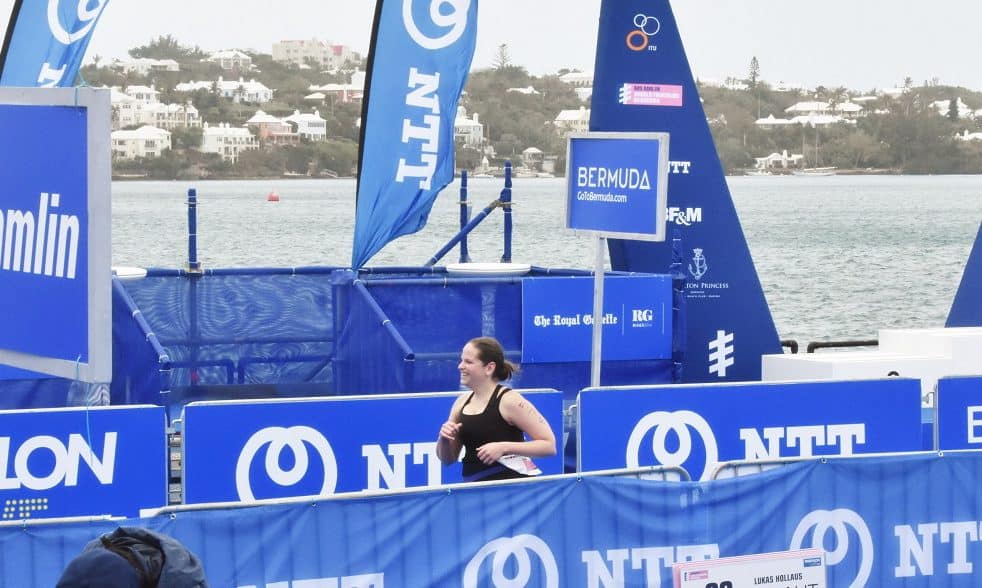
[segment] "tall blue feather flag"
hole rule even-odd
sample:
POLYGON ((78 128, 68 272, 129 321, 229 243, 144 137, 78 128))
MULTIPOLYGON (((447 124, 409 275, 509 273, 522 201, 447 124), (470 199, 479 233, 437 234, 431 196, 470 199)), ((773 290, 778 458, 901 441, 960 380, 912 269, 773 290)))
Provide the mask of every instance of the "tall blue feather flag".
POLYGON ((73 86, 92 33, 106 5, 109 0, 16 0, 0 54, 0 86, 37 87, 66 87, 73 86))
POLYGON ((454 178, 454 124, 459 97, 465 84, 472 60, 476 37, 477 0, 379 0, 369 61, 369 72, 362 118, 362 138, 352 259, 352 268, 360 268, 389 242, 400 236, 416 232, 424 226, 436 195, 454 178))

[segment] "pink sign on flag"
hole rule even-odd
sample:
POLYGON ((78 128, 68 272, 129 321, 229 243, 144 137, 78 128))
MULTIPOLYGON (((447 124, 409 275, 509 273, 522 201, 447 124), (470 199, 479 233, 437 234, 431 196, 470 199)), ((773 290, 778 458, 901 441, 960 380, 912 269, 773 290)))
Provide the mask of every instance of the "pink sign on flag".
POLYGON ((683 87, 679 85, 649 84, 640 83, 624 83, 620 91, 619 101, 623 104, 628 105, 651 106, 668 106, 679 107, 683 106, 683 87))

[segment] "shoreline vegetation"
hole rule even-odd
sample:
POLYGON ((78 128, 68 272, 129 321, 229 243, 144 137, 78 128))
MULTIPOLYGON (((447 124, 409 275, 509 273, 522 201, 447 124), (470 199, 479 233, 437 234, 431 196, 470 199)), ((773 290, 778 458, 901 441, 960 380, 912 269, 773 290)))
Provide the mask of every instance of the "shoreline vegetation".
MULTIPOLYGON (((837 175, 877 174, 982 174, 982 141, 968 138, 982 135, 982 92, 926 81, 918 86, 908 77, 895 92, 818 87, 811 90, 777 90, 761 77, 761 65, 754 57, 747 78, 731 78, 724 87, 697 82, 708 126, 726 176, 792 174, 792 169, 768 167, 769 174, 755 174, 756 159, 782 153, 802 157, 797 167, 834 168, 837 175), (832 109, 855 100, 863 108, 846 122, 815 126, 800 124, 772 127, 756 124, 759 119, 787 117, 790 106, 807 101, 828 105, 832 109)), ((311 86, 349 82, 352 73, 364 69, 364 62, 348 62, 337 71, 322 71, 313 61, 303 67, 275 62, 269 54, 246 51, 253 61, 249 70, 224 71, 199 48, 183 46, 169 34, 129 51, 133 58, 173 59, 179 63, 180 71, 152 71, 144 76, 94 57, 81 71, 89 86, 152 86, 159 94, 159 101, 168 104, 192 103, 203 122, 241 127, 260 110, 276 117, 314 110, 308 99, 311 86), (254 79, 275 90, 273 101, 258 105, 222 96, 216 88, 188 93, 175 92, 176 84, 192 80, 216 80, 220 77, 254 79)), ((542 160, 552 160, 556 177, 564 176, 566 139, 555 119, 561 110, 590 109, 589 101, 581 101, 573 87, 559 78, 570 70, 559 70, 555 75, 534 76, 510 60, 506 44, 501 46, 492 68, 472 71, 460 101, 469 118, 476 114, 483 126, 483 143, 475 147, 457 139, 454 161, 458 170, 478 171, 501 177, 505 159, 518 168, 524 165, 522 153, 531 146, 541 151, 540 159, 529 162, 530 171, 542 171, 542 160)), ((356 176, 361 102, 326 102, 315 105, 326 124, 328 140, 287 145, 260 144, 260 149, 243 151, 237 162, 224 161, 218 154, 200 152, 202 128, 179 128, 172 130, 172 148, 153 158, 113 159, 113 180, 169 180, 330 178, 356 176)))

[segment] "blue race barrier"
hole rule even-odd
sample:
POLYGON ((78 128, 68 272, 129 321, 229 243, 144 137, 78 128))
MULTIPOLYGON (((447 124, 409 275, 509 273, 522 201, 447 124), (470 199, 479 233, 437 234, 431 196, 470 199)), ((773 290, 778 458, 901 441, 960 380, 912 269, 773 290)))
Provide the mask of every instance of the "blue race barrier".
POLYGON ((2 520, 103 515, 137 516, 141 509, 157 508, 167 505, 168 470, 166 420, 163 407, 99 407, 0 412, 0 498, 3 502, 2 520))
MULTIPOLYGON (((436 456, 435 447, 440 425, 446 420, 458 392, 441 393, 330 398, 239 401, 193 403, 185 407, 183 419, 184 481, 184 502, 188 504, 332 494, 336 492, 403 488, 461 482, 460 465, 443 467, 436 456)), ((562 393, 552 390, 521 390, 522 394, 538 408, 556 435, 558 452, 562 442, 562 393)), ((562 473, 561 451, 555 457, 534 459, 545 474, 562 473)))
POLYGON ((937 433, 938 450, 982 449, 982 377, 946 377, 938 379, 935 419, 935 429, 937 433))
POLYGON ((578 403, 578 472, 650 465, 683 466, 694 479, 708 480, 717 462, 750 459, 773 459, 778 457, 917 451, 923 449, 919 380, 893 378, 881 380, 687 385, 585 389, 580 393, 578 403))
MULTIPOLYGON (((212 587, 392 586, 413 587, 448 586, 670 586, 672 562, 823 546, 827 551, 830 586, 967 587, 977 585, 973 559, 982 557, 977 547, 982 505, 977 499, 977 480, 982 478, 982 456, 977 451, 944 455, 924 454, 900 457, 831 458, 800 463, 757 475, 712 482, 669 483, 611 477, 563 476, 526 482, 460 486, 435 490, 401 491, 378 496, 350 495, 331 499, 218 510, 178 510, 155 518, 121 521, 117 524, 146 526, 179 539, 202 559, 212 587)), ((28 527, 0 525, 0 584, 27 588, 52 586, 65 564, 88 541, 113 527, 108 523, 86 522, 28 527)))

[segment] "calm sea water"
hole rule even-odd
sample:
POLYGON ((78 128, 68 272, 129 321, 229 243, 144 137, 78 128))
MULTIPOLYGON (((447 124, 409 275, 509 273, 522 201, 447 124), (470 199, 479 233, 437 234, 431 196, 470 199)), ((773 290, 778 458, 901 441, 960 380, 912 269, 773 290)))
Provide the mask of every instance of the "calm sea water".
MULTIPOLYGON (((982 176, 844 176, 812 177, 728 177, 730 189, 780 336, 803 344, 816 340, 876 338, 878 328, 943 326, 982 217, 982 176)), ((350 261, 354 211, 354 180, 264 180, 260 181, 122 182, 113 183, 113 265, 181 268, 187 263, 187 188, 198 189, 198 256, 204 267, 347 265, 350 261), (271 190, 280 195, 278 204, 265 201, 271 190)), ((595 256, 592 239, 572 235, 562 227, 562 209, 565 179, 515 179, 513 260, 541 266, 591 268, 595 256)), ((421 265, 456 233, 458 218, 456 183, 439 195, 424 231, 392 242, 372 260, 371 265, 421 265)), ((472 261, 498 261, 502 251, 502 215, 497 210, 469 237, 472 261)), ((501 179, 471 179, 469 196, 476 210, 494 199, 502 187, 501 179)), ((457 262, 455 249, 441 263, 457 262)))

